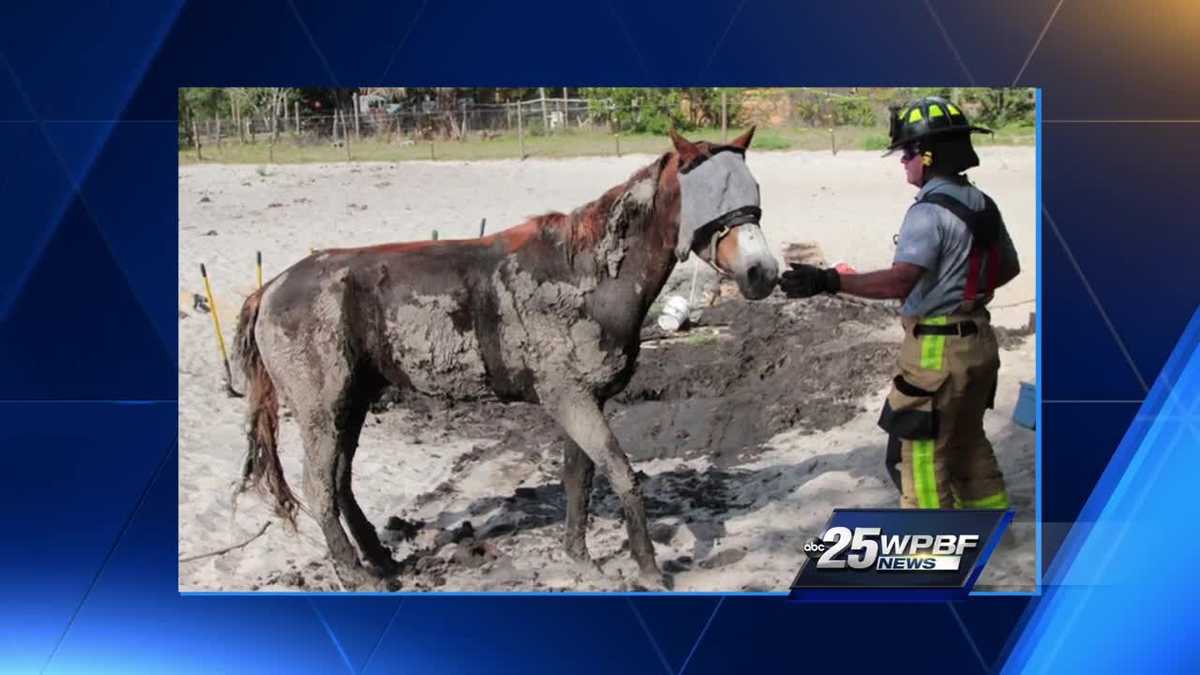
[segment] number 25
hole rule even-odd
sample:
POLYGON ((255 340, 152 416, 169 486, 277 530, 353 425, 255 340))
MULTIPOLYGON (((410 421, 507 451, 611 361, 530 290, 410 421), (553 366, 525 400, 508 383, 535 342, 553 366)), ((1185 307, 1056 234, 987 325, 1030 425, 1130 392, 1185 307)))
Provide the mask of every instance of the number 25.
POLYGON ((818 567, 825 569, 841 569, 848 566, 853 569, 866 569, 873 566, 878 556, 878 541, 866 538, 877 536, 881 533, 881 528, 857 528, 852 532, 848 527, 834 527, 825 532, 823 539, 830 546, 818 561, 818 567), (849 548, 851 552, 842 560, 834 558, 849 548))

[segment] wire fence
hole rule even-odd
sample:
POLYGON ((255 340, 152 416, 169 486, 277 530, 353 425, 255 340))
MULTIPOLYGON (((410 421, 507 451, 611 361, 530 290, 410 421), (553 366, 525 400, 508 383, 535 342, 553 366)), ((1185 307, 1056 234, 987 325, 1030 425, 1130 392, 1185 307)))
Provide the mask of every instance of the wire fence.
MULTIPOLYGON (((275 106, 270 113, 258 108, 252 113, 203 117, 190 115, 179 124, 179 149, 197 160, 240 161, 293 161, 414 159, 455 159, 612 154, 648 149, 636 144, 627 136, 654 121, 658 137, 666 136, 664 124, 685 119, 685 128, 719 128, 724 141, 730 127, 758 123, 763 128, 794 131, 793 138, 778 140, 776 149, 784 148, 805 130, 825 135, 820 143, 836 154, 839 148, 877 149, 880 121, 886 119, 888 102, 856 94, 803 89, 748 96, 727 111, 723 103, 717 106, 682 100, 672 105, 576 98, 542 98, 501 104, 484 104, 466 100, 441 108, 436 100, 404 105, 356 96, 340 108, 303 109, 297 101, 275 106)), ((818 143, 809 132, 803 141, 810 149, 818 143)))
MULTIPOLYGON (((419 145, 428 149, 424 156, 436 159, 447 155, 438 151, 453 144, 478 143, 516 144, 508 155, 544 154, 546 145, 538 140, 587 135, 590 143, 602 142, 607 153, 622 154, 621 135, 640 127, 643 116, 679 114, 678 106, 634 104, 619 105, 607 100, 549 97, 503 104, 483 104, 463 102, 453 108, 437 108, 433 102, 406 107, 385 104, 318 111, 302 110, 297 103, 281 107, 279 116, 245 114, 239 119, 228 116, 195 117, 180 123, 178 140, 181 151, 193 151, 197 159, 219 159, 241 147, 260 155, 265 147, 268 161, 276 160, 275 151, 283 153, 298 149, 345 148, 345 159, 360 158, 382 146, 402 147, 419 145), (599 142, 596 136, 608 138, 599 142)), ((714 127, 727 120, 714 116, 701 119, 714 127)), ((597 154, 597 148, 588 148, 583 154, 597 154)))
POLYGON ((199 145, 213 147, 228 143, 287 143, 306 145, 330 143, 339 145, 363 140, 393 143, 409 141, 487 140, 506 134, 541 136, 576 129, 610 129, 614 117, 608 110, 582 99, 547 99, 504 104, 464 104, 455 109, 398 109, 394 106, 375 106, 362 111, 352 107, 317 114, 301 111, 298 105, 276 117, 247 116, 240 120, 225 116, 193 119, 191 126, 180 124, 179 139, 181 147, 199 145))

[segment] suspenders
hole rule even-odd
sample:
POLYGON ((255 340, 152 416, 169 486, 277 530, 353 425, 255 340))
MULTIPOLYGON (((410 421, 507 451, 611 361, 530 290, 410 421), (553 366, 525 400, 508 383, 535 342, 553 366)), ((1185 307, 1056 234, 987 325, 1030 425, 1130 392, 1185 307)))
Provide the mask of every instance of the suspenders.
POLYGON ((996 281, 999 271, 999 239, 1001 224, 1000 214, 995 204, 987 195, 983 195, 986 207, 981 211, 974 211, 958 200, 944 193, 928 193, 916 203, 931 203, 947 209, 963 221, 972 235, 972 241, 968 263, 968 273, 964 290, 963 303, 973 303, 979 294, 994 292, 996 285, 996 281), (987 288, 982 291, 977 287, 984 255, 988 257, 988 275, 987 288))

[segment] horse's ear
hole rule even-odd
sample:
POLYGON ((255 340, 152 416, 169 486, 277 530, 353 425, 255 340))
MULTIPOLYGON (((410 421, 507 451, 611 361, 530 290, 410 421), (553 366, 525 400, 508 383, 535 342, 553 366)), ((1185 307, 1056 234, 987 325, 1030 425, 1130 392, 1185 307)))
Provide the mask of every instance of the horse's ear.
POLYGON ((685 163, 700 154, 700 150, 696 145, 677 133, 672 127, 669 131, 669 136, 676 150, 680 157, 681 164, 685 163))
POLYGON ((732 146, 740 148, 744 150, 749 147, 756 128, 754 125, 748 131, 731 142, 732 146))

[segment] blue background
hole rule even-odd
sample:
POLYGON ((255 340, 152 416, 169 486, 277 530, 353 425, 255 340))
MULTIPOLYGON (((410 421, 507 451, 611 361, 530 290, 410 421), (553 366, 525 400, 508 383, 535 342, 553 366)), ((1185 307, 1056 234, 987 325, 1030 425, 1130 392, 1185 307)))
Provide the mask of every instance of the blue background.
POLYGON ((529 671, 710 673, 767 669, 790 671, 833 660, 860 669, 974 671, 1200 667, 1196 606, 1193 478, 1200 475, 1197 336, 1200 113, 1200 5, 1189 0, 1137 3, 1068 0, 968 3, 934 0, 879 3, 659 2, 412 2, 320 4, 298 0, 5 4, 0 25, 0 429, 5 536, 0 537, 0 668, 17 672, 258 672, 529 671), (701 85, 1026 85, 1043 87, 1041 332, 1043 595, 1036 597, 977 597, 958 605, 786 605, 782 597, 181 597, 176 591, 177 248, 176 87, 193 85, 701 85))

